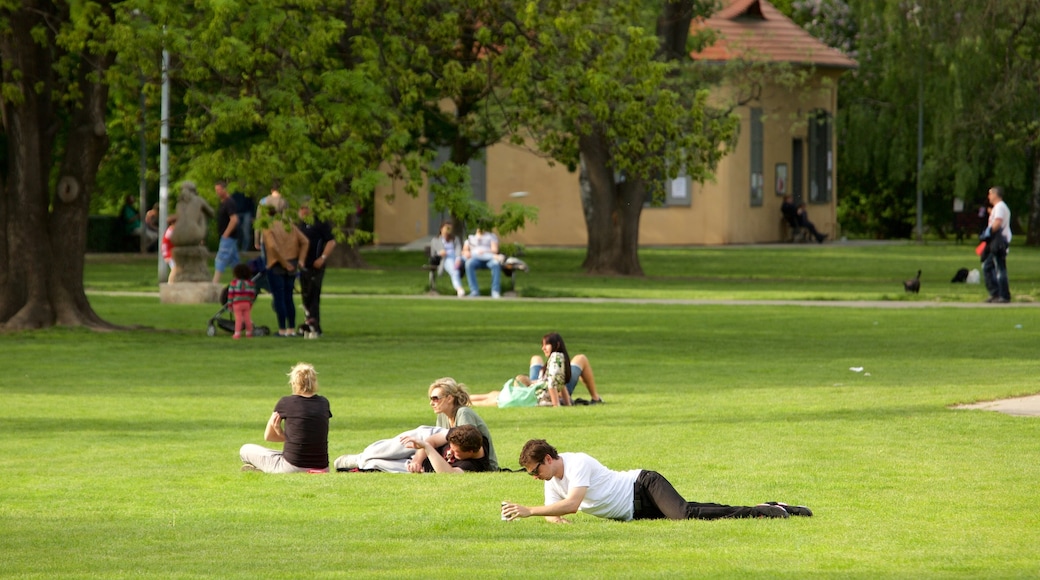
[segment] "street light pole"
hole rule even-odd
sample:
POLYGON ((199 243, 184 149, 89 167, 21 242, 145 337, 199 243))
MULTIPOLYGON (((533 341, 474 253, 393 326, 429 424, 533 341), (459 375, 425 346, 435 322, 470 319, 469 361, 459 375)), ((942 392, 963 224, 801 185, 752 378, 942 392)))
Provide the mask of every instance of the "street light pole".
POLYGON ((160 284, 166 281, 168 272, 166 264, 162 256, 161 241, 167 227, 168 207, 169 155, 168 151, 169 129, 169 52, 164 48, 162 52, 161 120, 160 131, 160 164, 159 187, 159 227, 160 250, 158 254, 158 280, 160 284))

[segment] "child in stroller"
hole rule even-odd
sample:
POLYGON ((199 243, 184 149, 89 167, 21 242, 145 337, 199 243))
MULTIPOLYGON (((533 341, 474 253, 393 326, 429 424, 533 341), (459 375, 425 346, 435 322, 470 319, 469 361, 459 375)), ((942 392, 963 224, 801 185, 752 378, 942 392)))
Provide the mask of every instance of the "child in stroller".
MULTIPOLYGON (((222 289, 220 298, 222 307, 209 321, 207 331, 208 336, 215 336, 218 328, 230 333, 234 334, 236 330, 235 318, 232 311, 232 304, 228 299, 229 286, 222 289)), ((256 294, 259 294, 259 290, 264 287, 264 281, 265 271, 262 267, 262 260, 256 259, 246 264, 239 264, 236 268, 236 279, 239 267, 248 268, 253 275, 250 279, 256 290, 256 294)), ((266 326, 254 325, 252 335, 259 337, 270 335, 270 329, 266 326)), ((253 299, 255 303, 255 294, 253 299)))

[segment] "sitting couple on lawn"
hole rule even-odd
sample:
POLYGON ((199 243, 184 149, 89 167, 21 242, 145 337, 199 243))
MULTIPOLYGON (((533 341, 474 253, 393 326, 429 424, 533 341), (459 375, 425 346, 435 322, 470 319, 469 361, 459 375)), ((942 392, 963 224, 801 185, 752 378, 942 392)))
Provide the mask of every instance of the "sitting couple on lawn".
MULTIPOLYGON (((469 405, 469 395, 464 385, 446 377, 433 382, 428 389, 430 404, 437 417, 435 426, 423 426, 390 439, 374 442, 358 455, 344 455, 334 461, 338 471, 363 471, 456 473, 467 471, 498 471, 498 462, 487 426, 469 405)), ((268 473, 325 472, 329 471, 328 430, 331 413, 328 400, 318 394, 317 375, 312 365, 299 362, 289 374, 293 394, 280 399, 266 426, 264 440, 272 442, 284 442, 283 452, 252 444, 243 445, 240 451, 244 471, 260 471, 268 473)))

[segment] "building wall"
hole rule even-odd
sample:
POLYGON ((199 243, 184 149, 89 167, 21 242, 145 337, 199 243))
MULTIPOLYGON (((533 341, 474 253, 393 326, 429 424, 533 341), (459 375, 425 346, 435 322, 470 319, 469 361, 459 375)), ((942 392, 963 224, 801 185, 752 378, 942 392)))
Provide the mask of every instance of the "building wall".
MULTIPOLYGON (((836 73, 820 73, 810 85, 793 91, 779 86, 764 86, 759 100, 737 109, 742 119, 737 145, 720 163, 713 182, 691 185, 689 206, 648 207, 643 210, 640 231, 640 245, 714 245, 777 242, 781 240, 780 212, 781 196, 776 193, 776 163, 787 163, 789 183, 792 172, 792 139, 802 138, 805 151, 803 158, 803 198, 808 200, 808 120, 811 110, 820 109, 835 113, 837 104, 836 73), (750 143, 751 107, 761 107, 763 114, 763 165, 764 189, 762 206, 751 206, 750 143)), ((515 145, 499 144, 487 150, 487 202, 496 209, 506 202, 520 203, 539 208, 538 221, 502 240, 538 246, 585 246, 587 238, 579 192, 578 174, 558 164, 552 166, 543 158, 515 145)), ((375 206, 376 241, 380 244, 404 244, 435 233, 427 231, 427 195, 424 187, 418 198, 408 196, 400 184, 392 184, 378 191, 375 206), (394 193, 392 202, 385 199, 386 193, 394 193)), ((833 188, 830 202, 822 204, 808 204, 810 218, 821 232, 837 236, 836 208, 837 186, 835 175, 836 144, 833 130, 831 136, 831 177, 833 188)))

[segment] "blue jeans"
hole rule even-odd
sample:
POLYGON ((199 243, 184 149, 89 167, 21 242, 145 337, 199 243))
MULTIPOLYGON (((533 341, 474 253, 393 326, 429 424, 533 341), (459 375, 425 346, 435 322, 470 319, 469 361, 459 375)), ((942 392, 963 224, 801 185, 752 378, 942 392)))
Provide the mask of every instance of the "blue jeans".
MULTIPOLYGON (((571 367, 571 379, 566 385, 569 394, 572 394, 580 377, 582 370, 579 366, 572 364, 571 367)), ((536 381, 540 379, 543 368, 544 365, 535 364, 529 367, 529 377, 532 381, 536 381)))
POLYGON ((253 248, 253 214, 249 212, 236 214, 239 219, 239 248, 241 252, 251 251, 253 248))
POLYGON ((470 296, 479 296, 479 288, 477 280, 476 271, 479 268, 491 270, 492 278, 492 284, 491 289, 494 294, 500 294, 501 272, 501 266, 493 256, 487 257, 472 257, 466 260, 466 269, 467 279, 470 289, 470 296))
POLYGON ((983 265, 983 274, 986 287, 991 297, 1010 300, 1010 296, 1008 278, 1006 266, 1006 252, 996 252, 989 255, 983 265))
POLYGON ((219 242, 219 246, 215 262, 215 268, 218 273, 222 273, 226 270, 234 268, 239 262, 237 239, 221 237, 219 242))
POLYGON ((273 305, 278 322, 279 330, 295 329, 295 307, 293 298, 295 274, 279 274, 269 269, 267 275, 271 290, 273 305))

